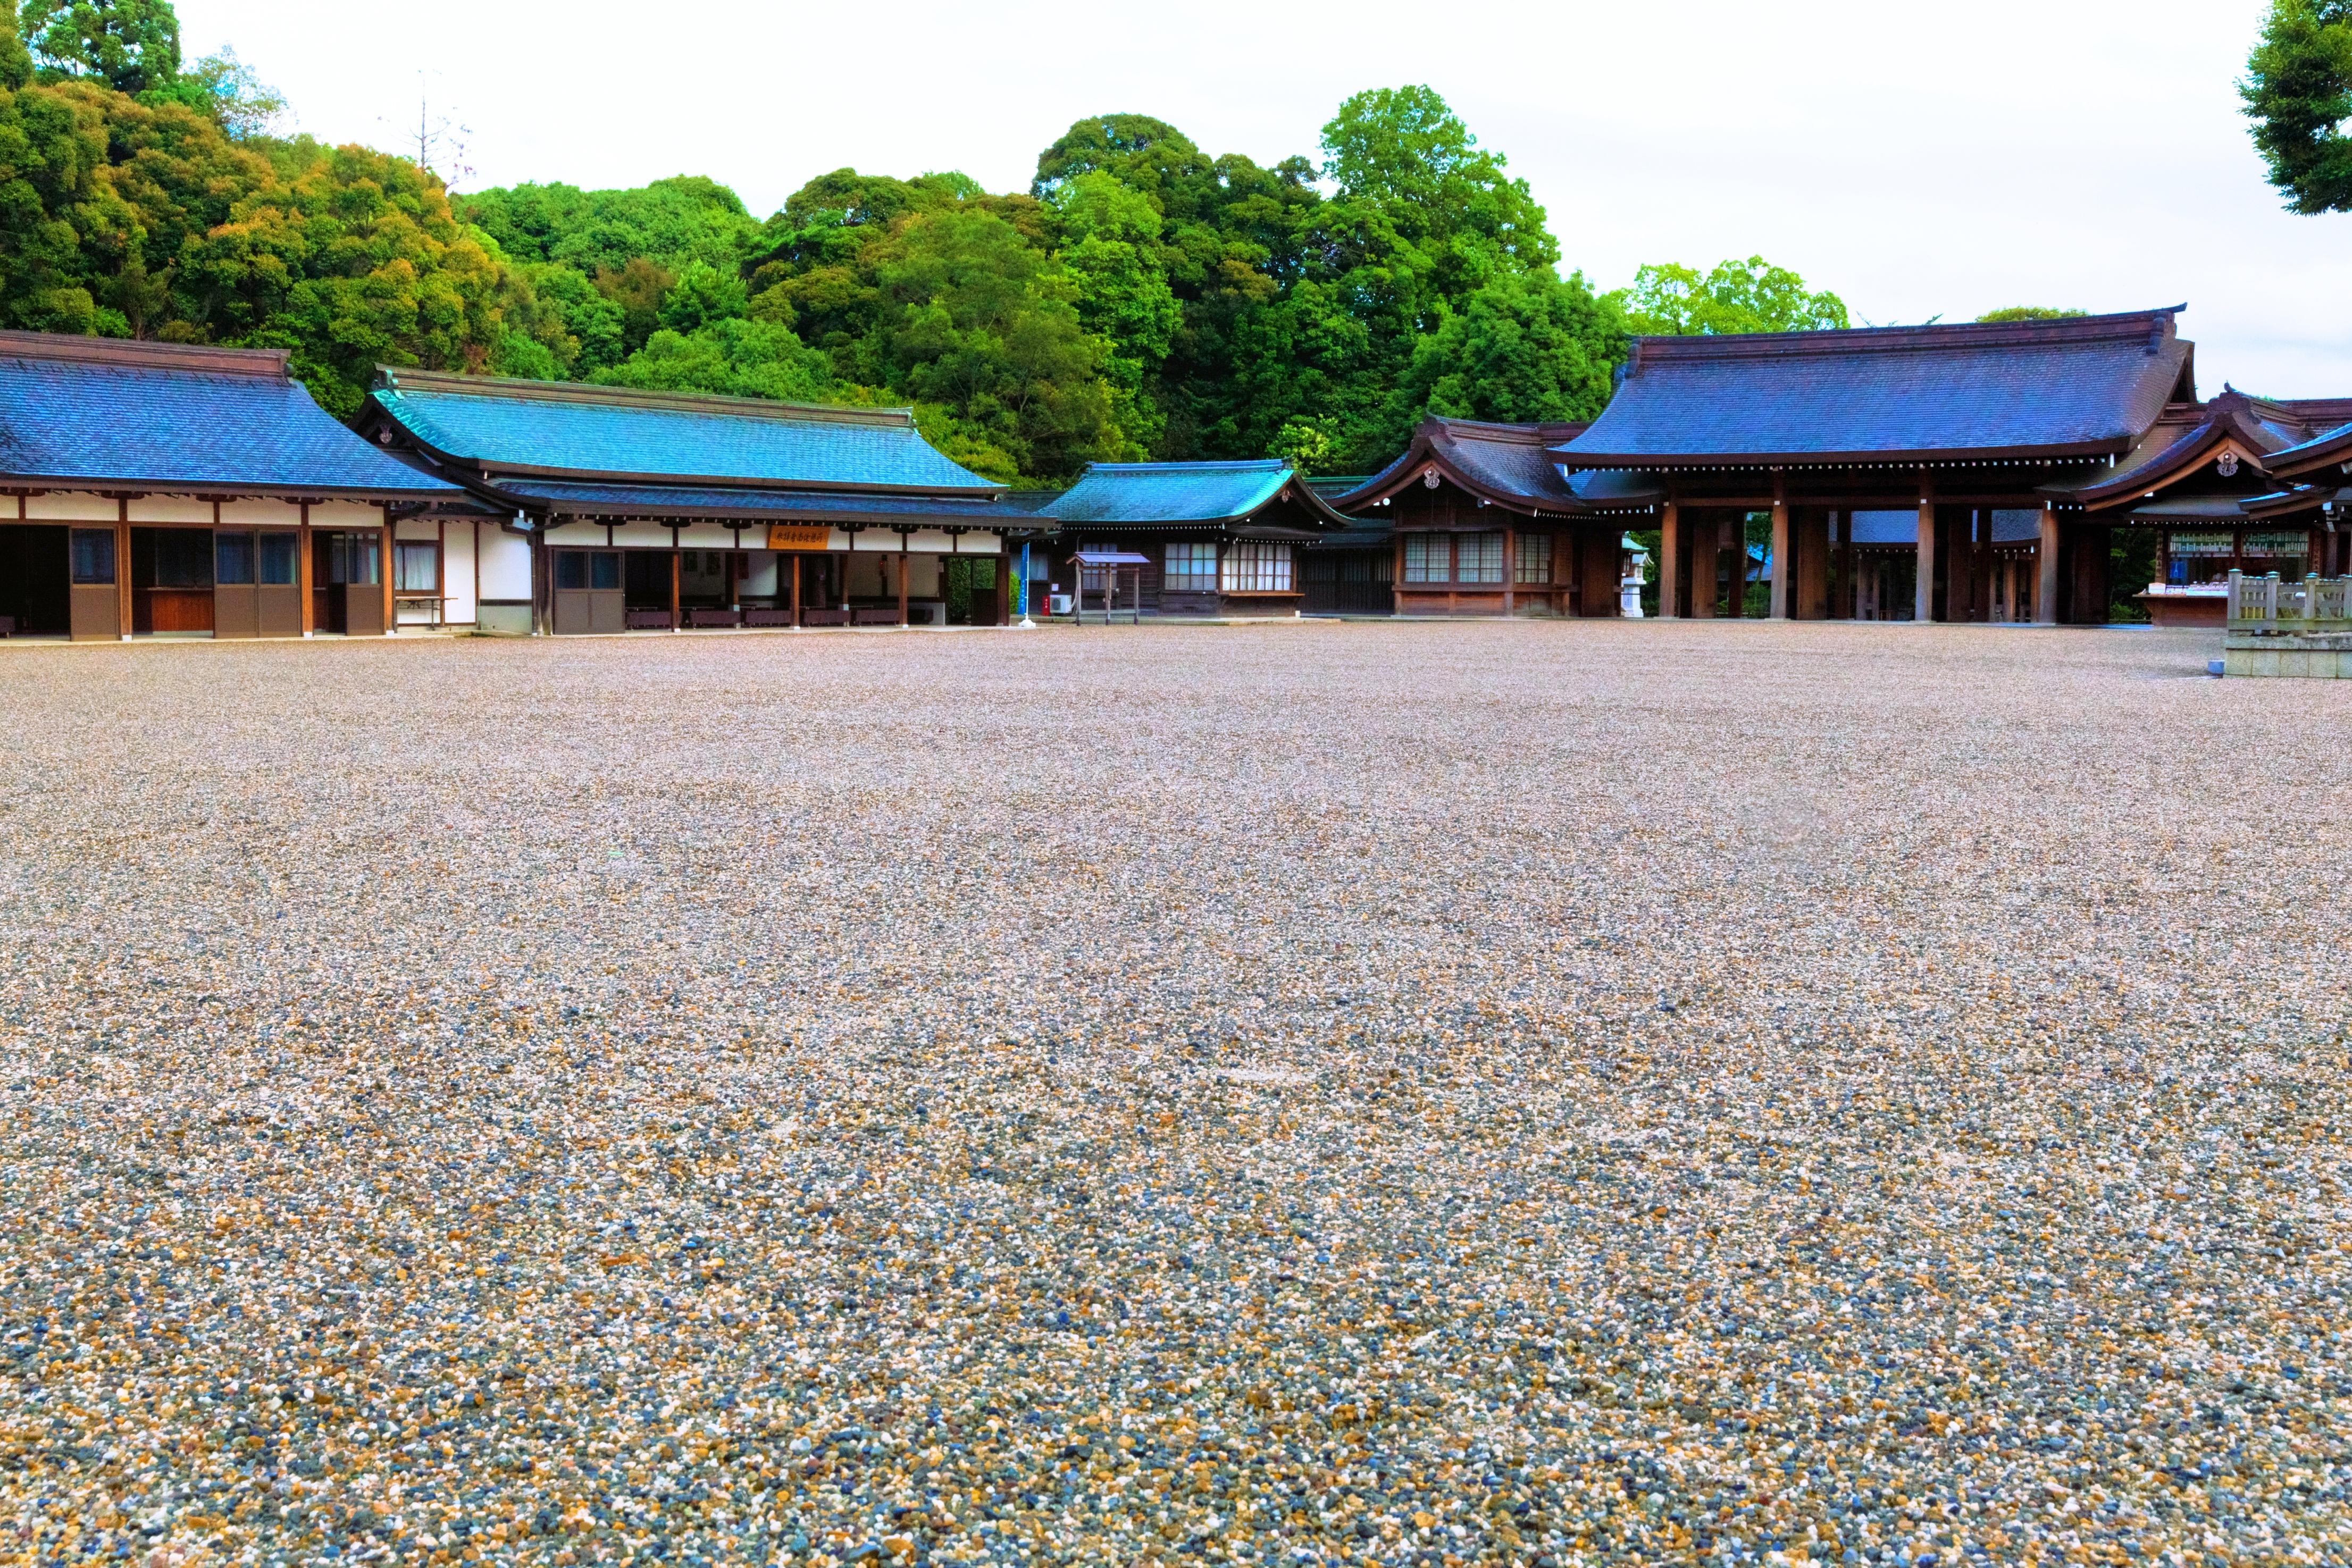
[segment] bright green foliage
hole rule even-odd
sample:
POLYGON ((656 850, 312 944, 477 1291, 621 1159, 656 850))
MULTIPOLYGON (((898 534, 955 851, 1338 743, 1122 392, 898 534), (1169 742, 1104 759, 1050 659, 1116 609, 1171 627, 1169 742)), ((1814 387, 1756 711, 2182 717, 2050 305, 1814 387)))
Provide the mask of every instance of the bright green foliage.
POLYGON ((1985 313, 1976 319, 1979 323, 2017 322, 2071 319, 2084 317, 2088 313, 2083 309, 2025 306, 2016 306, 1998 308, 1985 313))
POLYGON ((2288 210, 2307 214, 2352 210, 2352 138, 2344 133, 2345 121, 2352 117, 2352 0, 2273 0, 2259 41, 2249 58, 2246 77, 2238 83, 2245 112, 2254 122, 2253 138, 2273 185, 2288 196, 2288 210))
POLYGON ((1801 276, 1753 256, 1744 262, 1725 261, 1704 276, 1695 268, 1670 264, 1643 266, 1631 287, 1612 296, 1625 312, 1633 333, 1653 335, 1689 335, 1792 331, 1847 328, 1850 324, 1846 308, 1834 293, 1809 291, 1801 276))
POLYGON ((829 361, 822 353, 807 348, 787 328, 740 317, 713 319, 687 332, 667 329, 656 331, 645 347, 616 367, 597 372, 593 379, 602 383, 653 390, 713 392, 732 395, 803 402, 826 401, 837 392, 829 361))
POLYGON ((1477 292, 1417 343, 1401 393, 1409 411, 1496 422, 1587 421, 1596 418, 1610 400, 1612 371, 1625 355, 1627 332, 1622 313, 1613 302, 1595 296, 1579 274, 1565 281, 1547 271, 1502 276, 1477 292))
POLYGON ((491 235, 508 256, 520 262, 565 264, 593 278, 601 273, 618 273, 641 258, 676 276, 695 261, 731 269, 757 241, 761 229, 731 190, 703 176, 676 176, 634 189, 590 192, 561 183, 530 184, 468 194, 454 199, 460 217, 491 235))
POLYGON ((292 366, 331 412, 353 413, 377 362, 478 369, 500 331, 498 267, 492 253, 454 221, 440 185, 405 162, 357 148, 331 150, 307 141, 237 144, 209 120, 174 103, 153 109, 91 83, 70 82, 0 93, 0 321, 16 328, 292 349, 292 366))
POLYGON ((14 10, 8 0, 0 0, 0 89, 12 90, 26 84, 32 78, 33 68, 30 53, 24 43, 14 10))
POLYGON ((178 78, 181 61, 179 23, 169 0, 25 0, 20 14, 21 36, 47 78, 90 78, 129 95, 167 86, 178 78))

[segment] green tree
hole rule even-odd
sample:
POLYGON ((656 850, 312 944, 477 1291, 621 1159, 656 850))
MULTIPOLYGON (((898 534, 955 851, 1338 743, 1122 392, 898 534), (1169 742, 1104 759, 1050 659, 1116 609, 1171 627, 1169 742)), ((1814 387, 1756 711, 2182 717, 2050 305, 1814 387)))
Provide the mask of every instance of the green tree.
POLYGON ((47 76, 94 79, 128 95, 171 84, 179 75, 181 50, 178 18, 169 0, 24 0, 20 16, 22 37, 47 76))
POLYGON ((1508 423, 1588 420, 1597 417, 1610 399, 1613 368, 1624 359, 1627 339, 1624 319, 1613 301, 1595 296, 1580 273, 1563 281, 1552 273, 1502 276, 1479 291, 1418 343, 1399 393, 1402 424, 1427 413, 1508 423))
POLYGON ((1535 203, 1524 180, 1507 176, 1506 157, 1478 146, 1476 139, 1439 94, 1424 85, 1362 91, 1348 99, 1323 130, 1324 175, 1339 185, 1342 199, 1368 202, 1381 208, 1398 239, 1421 253, 1431 271, 1431 286, 1439 298, 1458 299, 1501 273, 1554 267, 1561 257, 1541 206, 1535 203))
POLYGON ((2026 306, 2014 306, 1990 310, 1975 319, 1980 323, 2017 322, 2071 319, 2084 317, 2088 313, 2083 309, 2026 306))
POLYGON ((566 263, 590 277, 622 272, 639 258, 675 277, 697 260, 722 269, 736 269, 760 243, 761 230, 732 190, 706 177, 680 175, 631 189, 588 191, 560 183, 525 184, 475 193, 455 199, 459 216, 493 237, 506 255, 521 261, 566 263))
POLYGON ((2273 0, 2239 89, 2246 115, 2253 120, 2253 141, 2266 165, 2270 183, 2287 196, 2287 209, 2305 215, 2352 209, 2352 140, 2342 129, 2352 114, 2352 0, 2273 0))
POLYGON ((803 345, 787 327, 737 317, 709 319, 687 331, 666 329, 656 331, 644 347, 618 366, 597 371, 590 378, 601 383, 650 390, 710 392, 731 395, 814 402, 835 398, 842 393, 826 356, 803 345))
POLYGON ((1625 312, 1632 331, 1653 336, 1771 332, 1848 328, 1847 308, 1834 293, 1810 291, 1800 275, 1752 256, 1744 261, 1725 261, 1707 273, 1671 263, 1643 266, 1630 287, 1611 296, 1625 312))
POLYGON ((8 0, 0 0, 0 89, 13 90, 24 86, 32 79, 33 67, 30 54, 22 38, 13 4, 8 0))

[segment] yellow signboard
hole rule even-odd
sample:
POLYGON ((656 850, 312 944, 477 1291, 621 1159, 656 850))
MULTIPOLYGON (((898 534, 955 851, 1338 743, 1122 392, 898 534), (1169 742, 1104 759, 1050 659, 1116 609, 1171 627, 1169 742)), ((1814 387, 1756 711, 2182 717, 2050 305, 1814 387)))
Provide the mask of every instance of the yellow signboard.
POLYGON ((782 551, 824 551, 829 548, 832 529, 823 526, 771 525, 768 530, 768 549, 782 551))

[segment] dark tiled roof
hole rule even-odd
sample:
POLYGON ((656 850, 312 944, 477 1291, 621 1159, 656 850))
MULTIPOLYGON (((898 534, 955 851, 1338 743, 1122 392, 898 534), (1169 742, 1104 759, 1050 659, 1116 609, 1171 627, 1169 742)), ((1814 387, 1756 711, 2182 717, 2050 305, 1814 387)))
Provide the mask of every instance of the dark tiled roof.
POLYGON ((744 399, 382 370, 371 397, 370 421, 389 419, 431 453, 490 476, 523 473, 551 476, 994 495, 1004 488, 950 461, 924 441, 908 410, 819 407, 744 399))
POLYGON ((2322 484, 2292 486, 2284 489, 2241 498, 2238 505, 2247 514, 2257 517, 2272 517, 2341 502, 2347 491, 2337 486, 2322 484))
POLYGON ((1399 492, 1432 465, 1462 488, 1487 501, 1524 512, 1567 512, 1585 509, 1549 449, 1570 440, 1586 427, 1566 423, 1508 424, 1432 417, 1421 422, 1405 454, 1378 474, 1332 502, 1342 511, 1355 511, 1399 492))
POLYGON ((1090 465, 1077 483, 1039 510, 1066 527, 1156 527, 1188 524, 1231 524, 1249 519, 1286 497, 1322 527, 1345 527, 1345 521, 1281 459, 1090 465))
POLYGON ((2095 507, 2147 494, 2199 473, 2224 449, 2233 447, 2253 460, 2245 482, 2252 486, 2271 475, 2275 455, 2294 448, 2307 438, 2310 430, 2293 405, 2252 398, 2225 385, 2223 392, 2206 404, 2171 407, 2113 469, 2102 470, 2086 480, 2042 486, 2045 493, 2095 507))
POLYGON ((2352 459, 2352 423, 2347 423, 2319 434, 2305 441, 2274 453, 2267 467, 2272 474, 2283 476, 2313 476, 2352 459))
POLYGON ((1622 384, 1602 416, 1558 455, 1571 466, 1755 465, 1774 463, 1929 460, 1952 457, 2104 455, 2129 448, 2174 396, 2193 396, 2192 347, 2175 333, 2174 309, 2046 321, 1636 340, 1622 384))
POLYGON ((503 476, 487 488, 498 496, 542 505, 551 515, 587 517, 690 517, 802 520, 1000 528, 1034 526, 1034 516, 983 495, 971 499, 898 494, 875 495, 844 491, 800 491, 749 486, 705 486, 586 483, 503 476))
POLYGON ((259 493, 392 498, 451 497, 456 489, 378 451, 327 414, 289 373, 282 350, 246 350, 0 331, 0 475, 14 482, 169 487, 185 493, 259 493))

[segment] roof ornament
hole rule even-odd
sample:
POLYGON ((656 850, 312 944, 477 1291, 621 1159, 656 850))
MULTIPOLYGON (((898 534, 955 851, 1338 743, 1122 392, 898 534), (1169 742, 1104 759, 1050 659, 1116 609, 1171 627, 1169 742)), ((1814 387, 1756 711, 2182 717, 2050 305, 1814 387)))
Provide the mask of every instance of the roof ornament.
POLYGON ((2216 468, 2221 476, 2226 478, 2234 477, 2238 471, 2240 464, 2238 455, 2233 451, 2224 451, 2217 460, 2216 468))
POLYGON ((1425 488, 1434 490, 1440 485, 1440 476, 1434 465, 1424 468, 1423 476, 1423 483, 1425 488))

